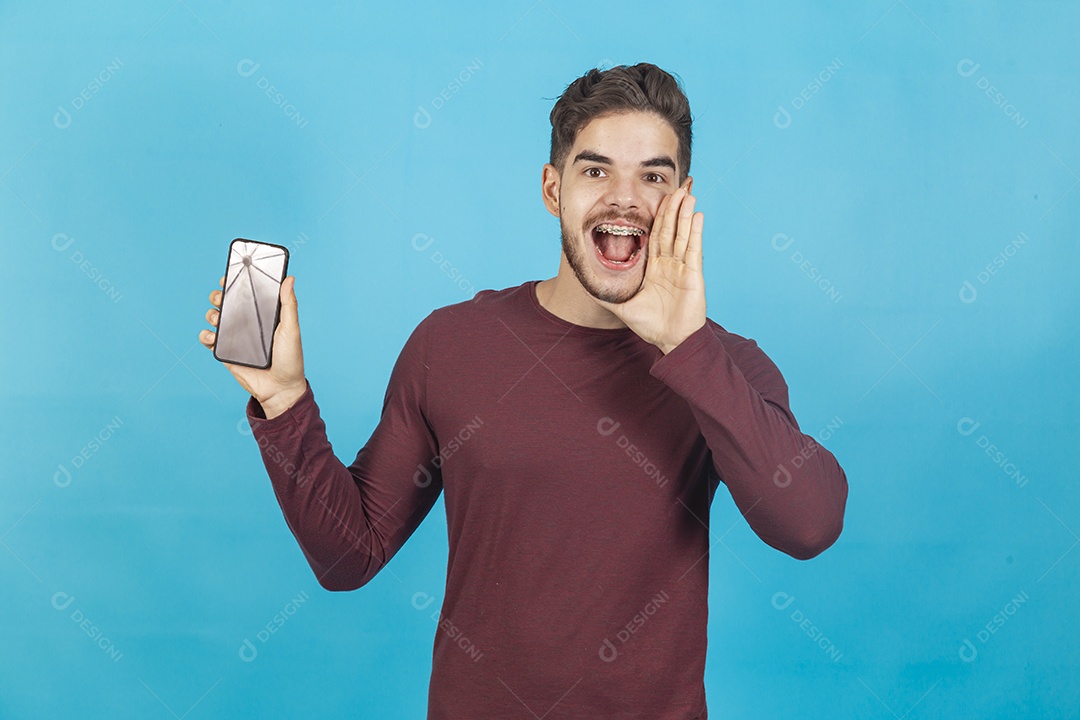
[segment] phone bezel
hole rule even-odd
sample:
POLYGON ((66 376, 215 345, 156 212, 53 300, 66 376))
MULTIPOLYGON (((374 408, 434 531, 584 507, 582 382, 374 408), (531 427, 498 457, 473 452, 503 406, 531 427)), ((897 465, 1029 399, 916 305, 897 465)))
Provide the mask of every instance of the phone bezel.
MULTIPOLYGON (((279 244, 243 238, 235 238, 230 242, 227 255, 224 275, 227 279, 228 275, 229 261, 233 252, 233 247, 237 242, 252 243, 280 249, 284 252, 284 264, 282 270, 282 276, 279 282, 279 293, 275 308, 275 313, 271 332, 272 338, 276 333, 276 329, 279 323, 281 306, 280 297, 280 284, 288 275, 288 267, 290 255, 287 247, 279 244)), ((258 369, 266 369, 272 366, 273 360, 273 339, 271 342, 266 365, 254 365, 220 357, 217 353, 217 333, 215 332, 213 355, 216 360, 225 363, 258 369)), ((220 306, 218 327, 220 327, 220 320, 225 311, 225 296, 222 288, 222 297, 220 306)))

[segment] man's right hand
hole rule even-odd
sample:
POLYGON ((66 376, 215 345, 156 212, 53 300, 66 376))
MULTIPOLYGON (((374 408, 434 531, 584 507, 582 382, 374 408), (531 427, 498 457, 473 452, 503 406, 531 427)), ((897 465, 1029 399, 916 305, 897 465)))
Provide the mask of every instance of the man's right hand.
MULTIPOLYGON (((272 364, 267 370, 229 363, 223 363, 243 388, 259 402, 267 419, 281 415, 297 401, 306 389, 296 298, 294 290, 295 277, 290 275, 282 283, 280 290, 281 308, 279 322, 274 334, 272 352, 272 364)), ((206 319, 216 330, 219 320, 223 290, 213 290, 208 297, 213 306, 206 314, 206 319)), ((198 338, 204 346, 212 350, 216 341, 216 331, 202 330, 198 338)), ((225 276, 221 276, 218 284, 224 289, 225 276)))

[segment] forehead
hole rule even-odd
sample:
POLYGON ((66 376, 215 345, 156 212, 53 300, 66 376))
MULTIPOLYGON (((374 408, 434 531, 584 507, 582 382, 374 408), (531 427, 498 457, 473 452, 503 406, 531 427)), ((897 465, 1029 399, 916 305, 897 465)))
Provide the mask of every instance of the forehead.
POLYGON ((636 163, 640 160, 662 154, 669 154, 673 159, 677 157, 678 139, 674 130, 667 121, 654 113, 639 111, 631 111, 601 116, 593 119, 580 130, 575 140, 571 159, 578 150, 595 150, 610 157, 617 162, 622 161, 636 163))

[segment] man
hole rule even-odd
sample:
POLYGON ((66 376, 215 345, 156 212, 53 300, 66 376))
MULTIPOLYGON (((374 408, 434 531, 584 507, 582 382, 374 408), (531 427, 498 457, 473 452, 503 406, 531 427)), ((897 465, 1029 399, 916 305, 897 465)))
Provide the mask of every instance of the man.
MULTIPOLYGON (((542 176, 543 203, 560 222, 563 252, 556 277, 495 291, 431 312, 410 335, 391 373, 380 422, 349 468, 334 456, 304 373, 293 276, 283 282, 281 322, 274 339, 272 368, 227 367, 251 396, 246 410, 285 518, 322 586, 333 591, 360 588, 386 565, 445 491, 449 544, 446 593, 435 638, 428 718, 707 718, 704 686, 710 503, 721 481, 758 537, 799 560, 812 558, 831 545, 842 531, 847 479, 833 455, 798 429, 779 370, 753 341, 728 332, 706 316, 702 260, 703 217, 690 193, 690 106, 675 79, 651 63, 591 71, 568 86, 551 113, 553 146, 542 176)), ((216 326, 220 292, 214 290, 206 320, 216 326)), ((203 330, 201 340, 212 348, 215 333, 203 330)))

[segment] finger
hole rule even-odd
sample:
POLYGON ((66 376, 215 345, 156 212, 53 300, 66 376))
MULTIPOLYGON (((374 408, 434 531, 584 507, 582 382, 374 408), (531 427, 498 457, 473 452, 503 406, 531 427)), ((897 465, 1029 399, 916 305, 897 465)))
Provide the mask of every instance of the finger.
POLYGON ((221 290, 213 290, 209 295, 209 300, 212 305, 220 309, 221 303, 221 299, 223 294, 221 290))
POLYGON ((219 280, 219 285, 223 288, 224 288, 225 280, 225 276, 223 275, 219 280))
POLYGON ((294 288, 295 284, 295 276, 289 275, 282 283, 280 290, 280 299, 281 303, 280 322, 291 328, 298 328, 298 303, 296 297, 294 288))
POLYGON ((673 256, 677 259, 684 259, 689 241, 694 206, 696 202, 696 198, 692 195, 687 194, 686 198, 681 205, 678 218, 676 236, 673 248, 673 256))
POLYGON ((205 317, 206 317, 207 322, 216 327, 218 326, 218 322, 220 317, 220 312, 217 308, 213 308, 208 310, 205 317))
POLYGON ((701 270, 703 262, 702 249, 702 243, 704 216, 702 212, 698 212, 693 215, 690 228, 689 239, 685 254, 684 261, 688 268, 695 270, 701 270))
POLYGON ((199 342, 209 349, 213 349, 216 338, 216 333, 208 330, 201 330, 199 337, 199 342))
POLYGON ((660 233, 663 226, 663 217, 671 194, 664 196, 659 204, 649 236, 648 245, 648 258, 658 257, 660 253, 660 233))
POLYGON ((672 194, 663 216, 663 223, 659 235, 659 253, 661 257, 673 255, 674 249, 675 228, 677 221, 677 214, 685 194, 684 188, 680 187, 672 194))

